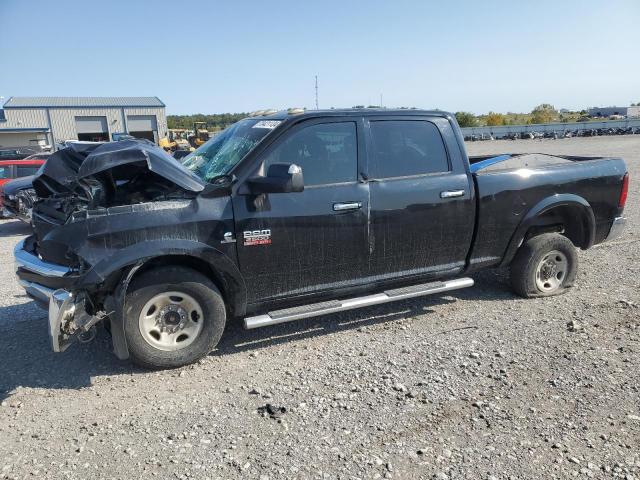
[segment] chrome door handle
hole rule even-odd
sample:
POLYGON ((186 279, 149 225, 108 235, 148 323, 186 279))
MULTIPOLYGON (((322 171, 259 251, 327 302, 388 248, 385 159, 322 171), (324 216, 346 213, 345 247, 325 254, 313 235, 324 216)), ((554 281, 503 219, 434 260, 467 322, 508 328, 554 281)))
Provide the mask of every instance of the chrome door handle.
POLYGON ((450 198, 463 197, 465 194, 465 190, 454 190, 450 191, 442 191, 440 194, 440 198, 450 198))
POLYGON ((363 203, 359 202, 344 202, 342 203, 334 203, 333 206, 333 210, 337 212, 340 211, 356 210, 361 208, 363 203))

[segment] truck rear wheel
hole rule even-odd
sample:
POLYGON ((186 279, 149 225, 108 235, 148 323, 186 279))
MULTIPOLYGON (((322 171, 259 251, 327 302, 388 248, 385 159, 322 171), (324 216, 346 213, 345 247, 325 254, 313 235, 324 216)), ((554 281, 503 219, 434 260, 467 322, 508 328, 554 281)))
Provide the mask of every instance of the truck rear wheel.
POLYGON ((125 317, 125 334, 131 358, 135 363, 146 368, 174 368, 192 363, 206 356, 217 344, 224 329, 226 318, 226 311, 223 297, 210 279, 198 272, 184 267, 167 266, 157 268, 143 273, 132 281, 126 296, 124 311, 125 317))
POLYGON ((570 240, 559 234, 543 234, 529 239, 521 246, 511 264, 510 269, 511 284, 514 291, 519 295, 526 298, 558 295, 566 292, 566 288, 572 287, 577 274, 578 260, 575 248, 570 240))

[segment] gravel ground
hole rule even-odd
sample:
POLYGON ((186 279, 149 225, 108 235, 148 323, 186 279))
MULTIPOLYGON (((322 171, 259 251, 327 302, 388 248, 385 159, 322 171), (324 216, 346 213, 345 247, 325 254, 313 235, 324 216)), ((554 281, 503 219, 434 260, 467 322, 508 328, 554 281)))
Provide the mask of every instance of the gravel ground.
POLYGON ((640 136, 552 140, 479 142, 468 145, 472 154, 526 151, 624 156, 633 178, 627 209, 630 225, 620 240, 580 254, 581 265, 576 287, 559 298, 522 300, 510 293, 506 273, 489 271, 475 276, 477 286, 448 295, 377 307, 247 332, 238 325, 229 326, 218 349, 197 365, 173 371, 147 372, 112 357, 106 335, 89 344, 74 346, 62 355, 49 352, 45 314, 24 296, 13 277, 11 249, 28 231, 16 221, 0 222, 0 267, 3 279, 0 294, 0 478, 240 478, 244 479, 315 478, 435 478, 439 479, 640 478, 640 262, 640 191, 640 136), (287 409, 270 415, 258 409, 268 404, 287 409))

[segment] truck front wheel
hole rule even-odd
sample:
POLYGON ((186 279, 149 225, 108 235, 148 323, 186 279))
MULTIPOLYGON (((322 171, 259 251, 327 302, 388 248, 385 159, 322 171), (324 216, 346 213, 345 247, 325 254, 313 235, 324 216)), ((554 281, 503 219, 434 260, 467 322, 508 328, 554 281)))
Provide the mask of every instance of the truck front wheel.
POLYGON ((566 292, 566 288, 572 287, 577 274, 578 260, 575 248, 569 239, 559 234, 543 234, 529 239, 521 246, 511 264, 510 269, 511 284, 514 291, 519 295, 526 298, 557 295, 566 292))
POLYGON ((128 289, 125 301, 125 334, 131 359, 137 364, 146 368, 175 368, 195 362, 208 354, 217 344, 224 329, 226 318, 226 311, 223 297, 213 283, 207 277, 196 271, 188 268, 172 266, 165 266, 144 272, 134 279, 128 289))

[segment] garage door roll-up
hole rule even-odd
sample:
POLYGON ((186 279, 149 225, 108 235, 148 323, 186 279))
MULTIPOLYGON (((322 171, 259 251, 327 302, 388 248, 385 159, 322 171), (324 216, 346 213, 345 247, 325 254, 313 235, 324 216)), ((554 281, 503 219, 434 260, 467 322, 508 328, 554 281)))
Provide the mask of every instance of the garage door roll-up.
POLYGON ((157 124, 156 117, 152 115, 129 115, 127 118, 127 126, 129 134, 137 138, 146 139, 156 143, 157 140, 156 136, 157 130, 157 124))
POLYGON ((131 115, 127 117, 127 126, 129 131, 132 132, 157 131, 156 116, 131 115))
POLYGON ((97 133, 108 133, 107 121, 106 117, 97 116, 95 117, 75 117, 76 126, 76 130, 79 135, 84 133, 88 134, 97 133))

